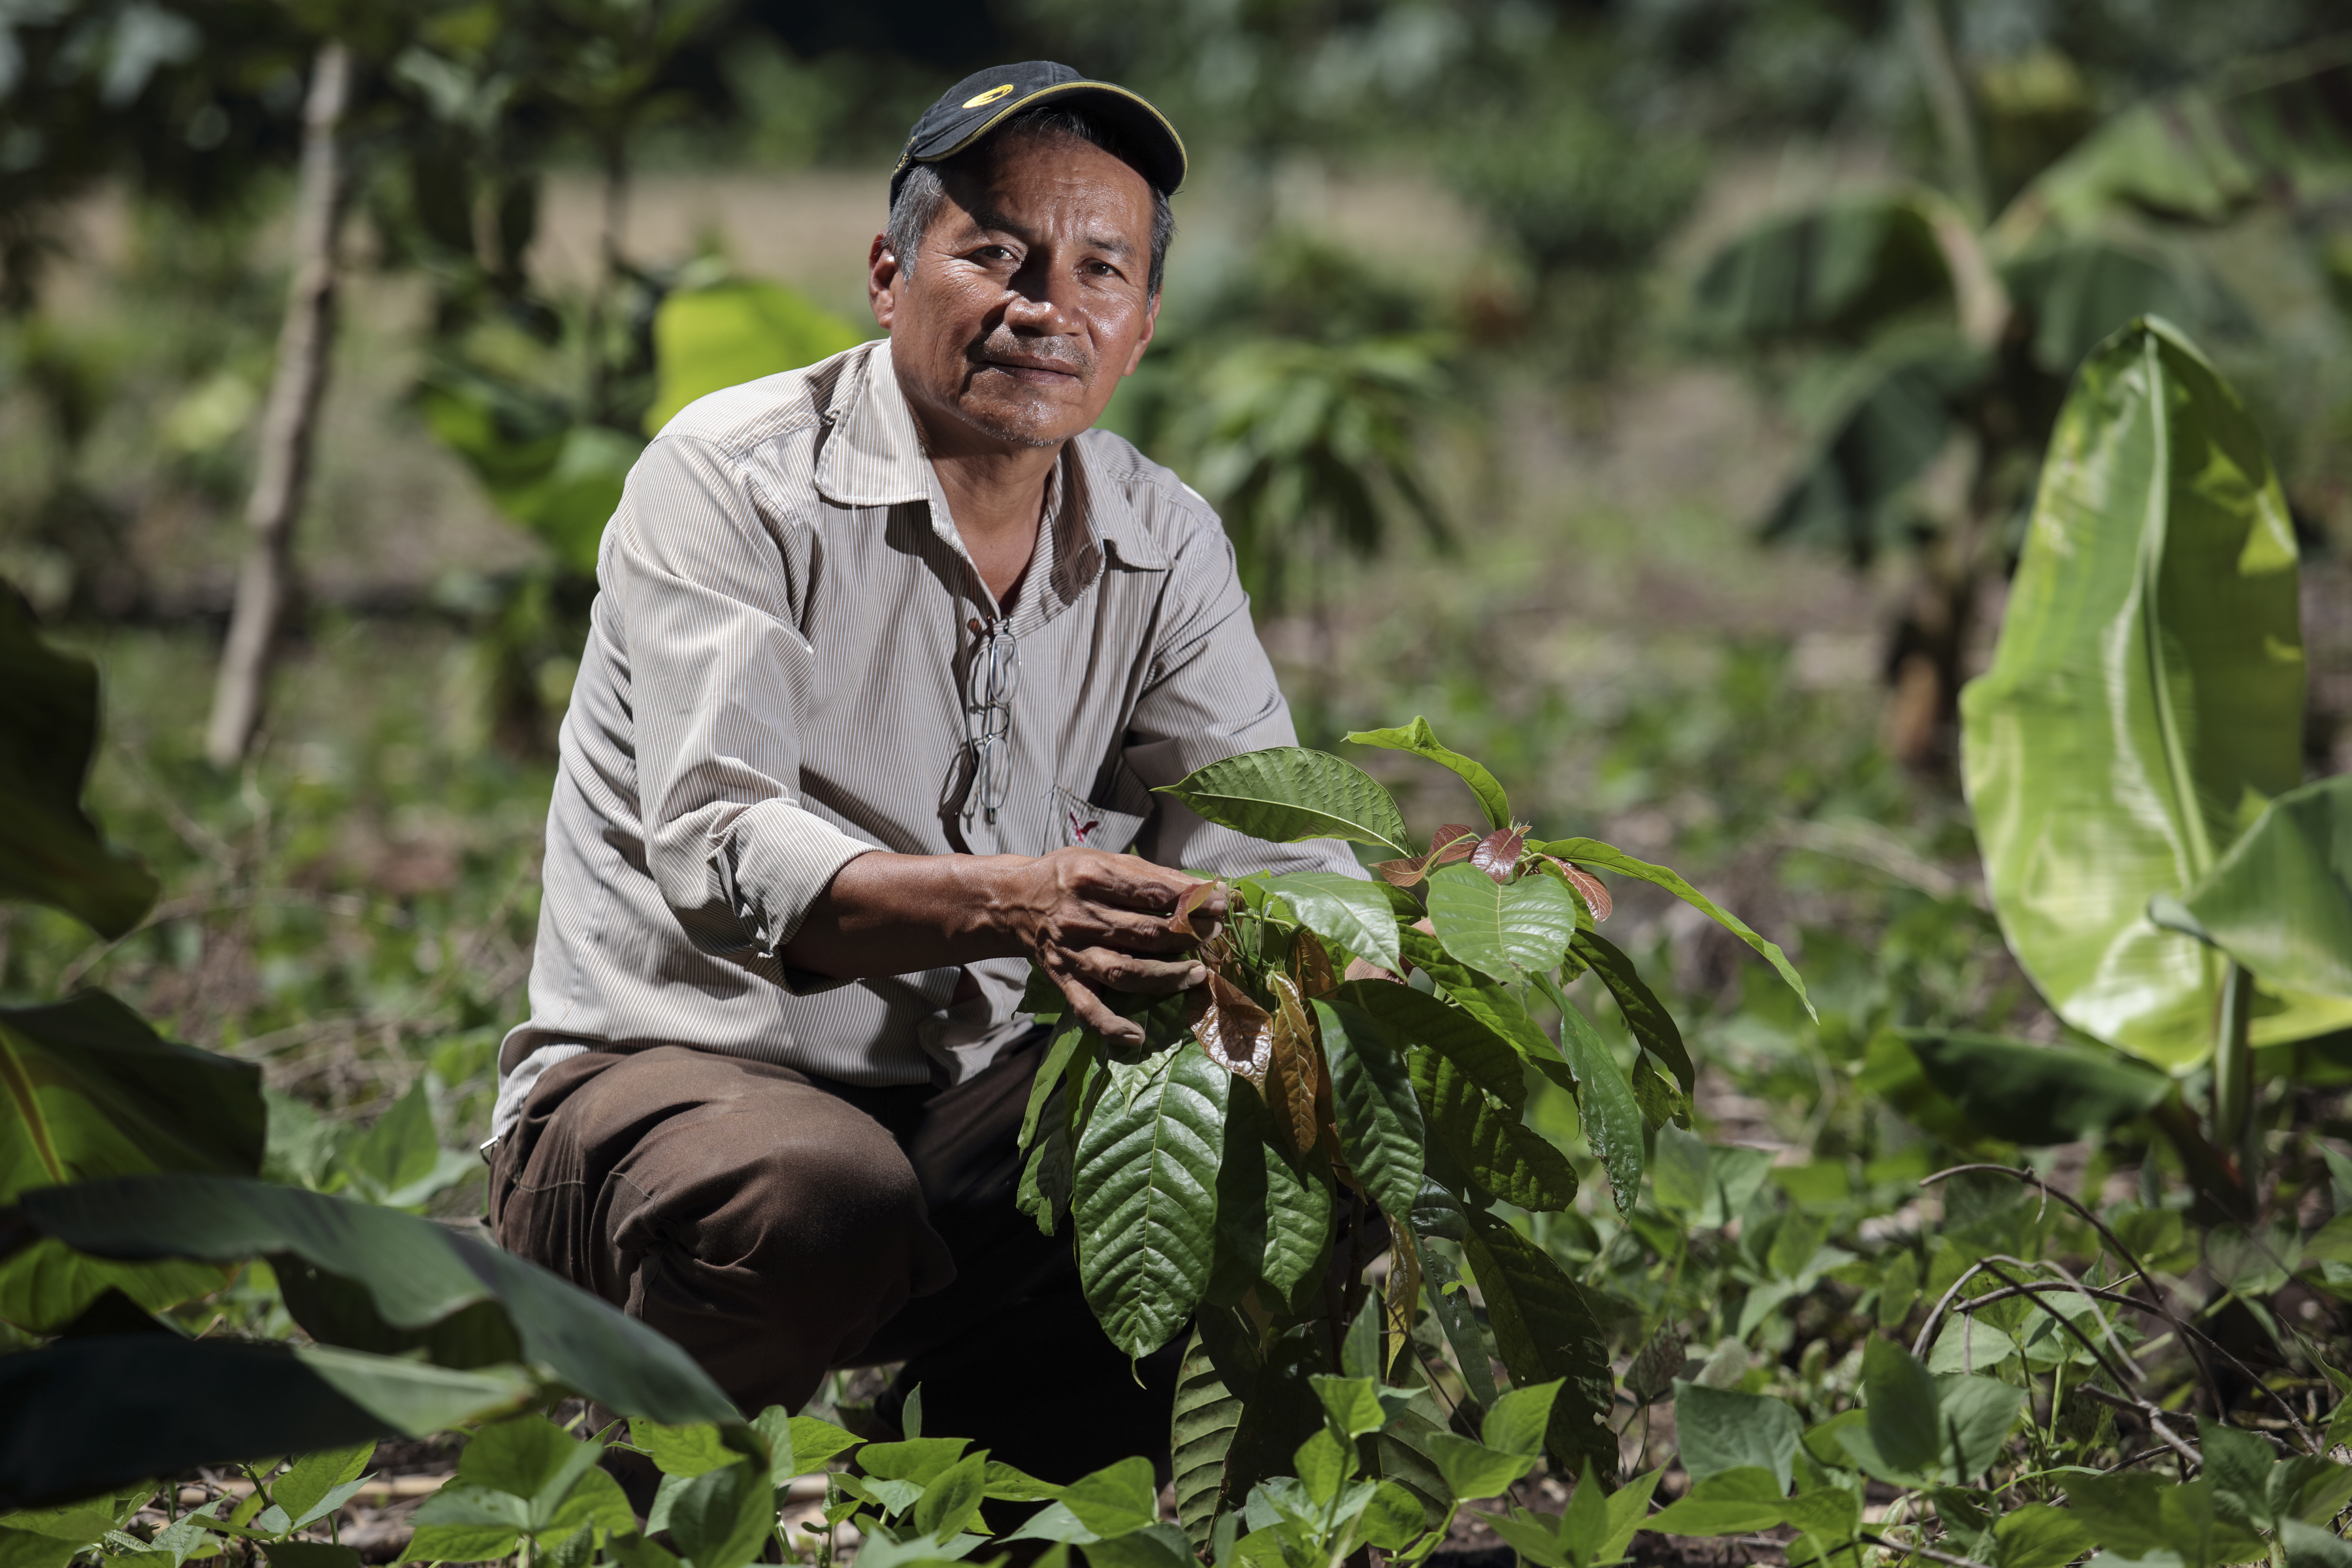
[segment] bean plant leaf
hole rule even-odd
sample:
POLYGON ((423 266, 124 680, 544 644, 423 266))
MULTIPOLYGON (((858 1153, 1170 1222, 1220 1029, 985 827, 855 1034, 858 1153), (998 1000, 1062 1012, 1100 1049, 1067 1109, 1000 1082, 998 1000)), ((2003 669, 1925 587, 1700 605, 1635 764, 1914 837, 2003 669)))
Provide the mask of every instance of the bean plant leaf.
POLYGON ((1401 969, 1396 921, 1384 895, 1370 881, 1335 872, 1296 872, 1267 879, 1265 887, 1284 902, 1302 925, 1328 945, 1394 973, 1401 969))
POLYGON ((1726 1471, 1752 1467, 1768 1470, 1784 1493, 1790 1484, 1802 1424, 1795 1409, 1777 1398, 1677 1381, 1675 1386, 1675 1428, 1685 1468, 1696 1482, 1726 1471))
POLYGON ((2148 1111, 2174 1092, 2170 1079, 2126 1059, 2060 1046, 2043 1046, 1957 1031, 1908 1028, 1900 1032, 1930 1082, 1958 1103, 1974 1125, 1990 1135, 2029 1146, 2065 1143, 2086 1138, 2148 1111))
POLYGON ((1540 1212, 1561 1212, 1572 1205, 1578 1187, 1575 1173, 1565 1157, 1539 1134, 1520 1122, 1518 1111, 1494 1103, 1451 1059, 1425 1050, 1412 1058, 1412 1076, 1430 1135, 1444 1142, 1455 1160, 1486 1191, 1517 1206, 1540 1212))
MULTIPOLYGON (((2199 942, 2148 920, 2149 900, 2192 889, 2268 802, 2298 786, 2305 671, 2297 610, 2297 546, 2279 483, 2253 421, 2233 391, 2177 330, 2153 319, 2131 325, 2085 363, 2057 422, 1992 668, 1962 691, 1964 773, 1996 912, 2012 952, 2055 1011, 2075 1027, 2176 1072, 2207 1056, 2226 963, 2199 942)), ((2252 1026, 2256 1043, 2280 1043, 2352 1021, 2352 1003, 2291 996, 2252 1026)))
POLYGON ((1522 1058, 1504 1039, 1465 1010, 1407 985, 1374 980, 1344 983, 1334 994, 1367 1016, 1379 1026, 1398 1056, 1409 1056, 1412 1047, 1424 1046, 1450 1058, 1481 1088, 1514 1108, 1525 1103, 1527 1089, 1522 1058))
POLYGON ((1197 1052, 1182 1048, 1166 1055, 1152 1080, 1129 1107, 1108 1096, 1097 1100, 1080 1133, 1076 1152, 1076 1189, 1073 1202, 1081 1285, 1098 1321, 1122 1352, 1139 1357, 1158 1349, 1183 1327, 1202 1296, 1212 1268, 1218 1169, 1222 1159, 1227 1094, 1234 1079, 1197 1052))
POLYGON ((1349 1000, 1313 1002, 1329 1071, 1339 1142, 1349 1167, 1384 1213, 1396 1215, 1407 1215, 1419 1193, 1424 1163, 1424 1127, 1407 1062, 1378 1023, 1349 1000))
POLYGON ((1462 778, 1477 800, 1491 826, 1499 830, 1511 826, 1510 805, 1502 786, 1484 765, 1468 757, 1444 747, 1436 738, 1425 718, 1417 716, 1410 726, 1350 732, 1343 738, 1350 742, 1411 752, 1444 766, 1462 778))
POLYGON ((1613 871, 1661 887, 1696 909, 1738 938, 1769 963, 1805 1005, 1809 1016, 1819 1021, 1801 978, 1780 947, 1760 936, 1738 917, 1715 903, 1672 869, 1643 861, 1599 840, 1582 837, 1551 841, 1533 847, 1539 852, 1585 866, 1613 871))
POLYGON ((2160 894, 2151 904, 2151 920, 2213 945, 2266 981, 2289 989, 2335 997, 2352 997, 2352 774, 2340 774, 2294 790, 2273 802, 2196 887, 2177 902, 2160 894))
POLYGON ((100 697, 98 669, 89 659, 51 649, 38 635, 31 608, 13 586, 0 580, 0 898, 28 900, 66 910, 107 938, 120 938, 135 927, 154 901, 159 884, 135 858, 108 847, 80 803, 98 741, 100 697))
POLYGON ((1567 888, 1555 879, 1537 875, 1502 885, 1472 865, 1458 863, 1436 868, 1429 877, 1429 918, 1439 940, 1452 957, 1498 980, 1516 984, 1528 973, 1556 969, 1577 929, 1578 905, 1567 888))
POLYGON ((236 1177, 174 1173, 116 1178, 25 1192, 17 1210, 27 1237, 44 1235, 88 1256, 122 1259, 182 1258, 229 1264, 259 1255, 287 1254, 358 1288, 336 1298, 341 1309, 365 1314, 341 1326, 392 1340, 404 1331, 425 1331, 473 1307, 504 1319, 499 1333, 565 1384, 621 1412, 676 1422, 737 1419, 731 1405, 700 1368, 668 1339, 551 1272, 421 1217, 324 1194, 236 1177))
POLYGON ((1671 1071, 1685 1097, 1695 1092, 1695 1068, 1673 1016, 1641 977, 1631 959, 1606 939, 1592 931, 1579 930, 1572 940, 1575 952, 1603 982, 1639 1043, 1671 1071))
POLYGON ((1362 770, 1337 757, 1304 748, 1286 747, 1245 753, 1206 765, 1162 790, 1206 820, 1276 844, 1333 837, 1383 847, 1399 856, 1409 855, 1404 823, 1390 794, 1362 770))
POLYGON ((1614 1475, 1618 1461, 1615 1435, 1606 1423, 1614 1397, 1606 1336, 1581 1291, 1557 1262, 1501 1220, 1474 1214, 1464 1249, 1487 1307, 1501 1360, 1519 1385, 1564 1379, 1548 1429, 1547 1445, 1556 1462, 1574 1469, 1589 1459, 1605 1475, 1614 1475))

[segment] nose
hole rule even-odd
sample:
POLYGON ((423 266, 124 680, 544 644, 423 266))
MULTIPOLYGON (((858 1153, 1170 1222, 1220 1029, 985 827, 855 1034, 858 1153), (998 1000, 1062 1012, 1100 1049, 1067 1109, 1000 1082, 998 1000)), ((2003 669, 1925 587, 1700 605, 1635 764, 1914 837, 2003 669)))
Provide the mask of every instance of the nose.
POLYGON ((1017 330, 1045 335, 1070 335, 1076 332, 1076 282, 1054 264, 1045 247, 1032 251, 1011 280, 1009 299, 1004 310, 1005 321, 1017 330))

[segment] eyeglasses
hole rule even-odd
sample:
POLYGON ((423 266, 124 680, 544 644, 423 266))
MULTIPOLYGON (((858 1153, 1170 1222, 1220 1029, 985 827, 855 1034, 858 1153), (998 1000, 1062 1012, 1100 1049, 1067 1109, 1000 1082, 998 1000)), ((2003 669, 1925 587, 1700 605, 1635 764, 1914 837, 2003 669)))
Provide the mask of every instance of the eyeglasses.
POLYGON ((1011 785, 1011 754, 1009 731, 1013 700, 1018 687, 1019 665, 1016 643, 1005 619, 983 623, 974 616, 967 626, 982 639, 974 653, 969 671, 965 707, 970 783, 963 807, 963 819, 969 824, 977 809, 992 826, 1011 785))

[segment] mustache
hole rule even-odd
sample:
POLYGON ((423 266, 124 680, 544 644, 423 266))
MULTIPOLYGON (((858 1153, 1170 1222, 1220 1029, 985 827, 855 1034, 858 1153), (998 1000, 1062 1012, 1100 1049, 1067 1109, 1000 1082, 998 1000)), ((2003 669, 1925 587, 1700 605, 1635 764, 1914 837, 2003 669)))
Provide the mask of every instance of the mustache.
POLYGON ((1094 356, 1080 345, 1064 338, 1023 339, 1007 327, 1001 326, 969 347, 966 357, 977 367, 997 361, 1028 362, 1084 378, 1090 376, 1095 365, 1094 356))

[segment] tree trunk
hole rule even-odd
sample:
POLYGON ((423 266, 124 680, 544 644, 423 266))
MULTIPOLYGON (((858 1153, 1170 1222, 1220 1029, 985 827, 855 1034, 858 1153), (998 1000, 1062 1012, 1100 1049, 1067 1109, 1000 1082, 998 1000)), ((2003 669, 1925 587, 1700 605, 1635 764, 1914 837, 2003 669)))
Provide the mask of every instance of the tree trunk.
POLYGON ((348 98, 351 66, 345 47, 330 41, 319 49, 304 111, 304 133, 294 226, 294 274, 281 331, 274 377, 261 427, 255 484, 247 512, 251 534, 240 577, 207 733, 207 753, 216 766, 232 766, 246 757, 262 723, 270 667, 289 604, 291 531, 305 498, 317 414, 326 381, 332 342, 337 237, 346 185, 337 137, 348 98))

